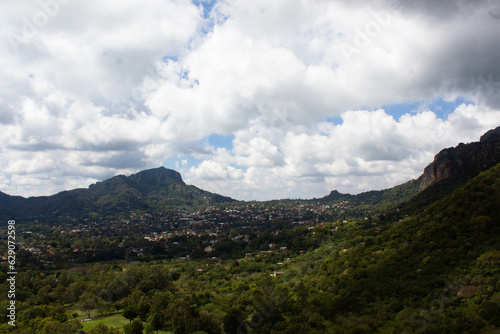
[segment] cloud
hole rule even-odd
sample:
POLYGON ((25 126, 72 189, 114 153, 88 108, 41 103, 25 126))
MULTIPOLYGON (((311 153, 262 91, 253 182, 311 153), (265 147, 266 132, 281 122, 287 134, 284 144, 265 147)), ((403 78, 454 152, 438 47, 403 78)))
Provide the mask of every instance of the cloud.
POLYGON ((220 182, 231 182, 243 179, 243 172, 239 169, 232 166, 233 157, 223 148, 219 148, 213 158, 213 159, 202 161, 197 168, 191 167, 189 170, 189 174, 194 177, 199 179, 208 180, 215 183, 220 182))
POLYGON ((431 162, 435 154, 444 148, 455 146, 461 141, 470 142, 479 140, 479 136, 498 123, 498 111, 494 110, 482 109, 474 105, 461 104, 446 120, 439 119, 434 112, 428 110, 412 114, 406 114, 396 119, 381 109, 374 111, 360 110, 344 112, 341 116, 343 123, 320 122, 306 129, 302 127, 286 132, 252 131, 250 136, 254 138, 247 142, 249 134, 244 131, 237 133, 233 141, 234 148, 230 153, 226 150, 217 152, 213 158, 204 161, 197 166, 184 171, 189 181, 200 186, 238 198, 250 199, 295 198, 308 198, 325 196, 335 188, 342 192, 357 193, 374 189, 383 189, 402 183, 420 176, 425 166, 431 162), (217 165, 219 171, 225 166, 236 163, 240 169, 236 181, 224 176, 219 178, 217 183, 212 182, 213 165, 217 165), (252 156, 261 163, 248 163, 252 156), (272 159, 265 159, 266 152, 271 153, 272 159))
POLYGON ((326 193, 333 187, 352 192, 388 186, 413 176, 444 146, 478 138, 482 131, 500 124, 500 73, 497 65, 500 37, 497 32, 500 21, 490 14, 500 13, 494 1, 399 1, 241 0, 195 1, 184 0, 136 2, 46 0, 37 2, 0 2, 0 69, 0 142, 1 190, 12 194, 31 195, 48 194, 75 186, 83 186, 118 173, 129 173, 163 164, 169 158, 191 156, 202 162, 180 166, 194 184, 240 198, 304 197, 326 193), (411 114, 393 115, 379 108, 390 104, 427 103, 440 99, 455 101, 467 101, 450 115, 437 117, 434 109, 411 114), (234 136, 232 149, 224 150, 204 144, 210 135, 234 136), (331 120, 342 118, 341 125, 331 120))
MULTIPOLYGON (((485 10, 477 10, 473 16, 464 19, 462 13, 468 6, 458 6, 450 2, 439 7, 442 11, 450 11, 443 22, 437 23, 416 13, 424 13, 436 6, 416 6, 394 11, 388 3, 380 2, 363 11, 351 3, 315 1, 311 3, 300 1, 251 2, 235 1, 222 3, 219 9, 227 19, 223 24, 216 26, 201 45, 179 61, 168 64, 168 68, 176 68, 179 75, 186 74, 186 78, 175 84, 169 79, 151 97, 149 106, 155 113, 168 114, 172 124, 182 123, 200 137, 205 137, 209 127, 213 132, 228 134, 243 128, 253 120, 282 118, 284 124, 310 124, 350 109, 411 101, 430 100, 444 96, 450 100, 463 95, 494 105, 496 95, 478 83, 481 78, 500 78, 495 60, 500 39, 495 33, 496 21, 491 19, 477 28, 477 21, 484 20, 485 10), (351 45, 356 51, 347 58, 342 45, 351 45), (356 42, 365 39, 363 45, 356 42)), ((180 136, 174 125, 171 132, 180 136)))

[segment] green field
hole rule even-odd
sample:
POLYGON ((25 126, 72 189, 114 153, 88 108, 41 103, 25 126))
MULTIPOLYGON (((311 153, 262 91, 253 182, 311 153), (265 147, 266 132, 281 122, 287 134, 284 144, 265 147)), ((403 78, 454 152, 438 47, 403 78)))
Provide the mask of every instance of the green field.
MULTIPOLYGON (((125 325, 129 323, 129 320, 128 320, 120 314, 118 313, 116 314, 99 316, 89 321, 83 321, 81 322, 83 326, 83 330, 88 330, 96 326, 101 323, 108 327, 121 328, 125 325)), ((161 330, 157 333, 162 334, 173 334, 173 332, 167 331, 161 331, 161 330)), ((80 311, 77 311, 80 315, 84 315, 84 313, 80 311)), ((82 320, 86 317, 79 317, 77 318, 82 320)), ((143 324, 146 325, 146 323, 143 324)))
POLYGON ((129 320, 128 320, 120 314, 114 314, 112 315, 100 316, 90 321, 82 321, 83 329, 87 330, 96 326, 101 323, 102 323, 109 327, 122 328, 124 325, 129 323, 129 320))

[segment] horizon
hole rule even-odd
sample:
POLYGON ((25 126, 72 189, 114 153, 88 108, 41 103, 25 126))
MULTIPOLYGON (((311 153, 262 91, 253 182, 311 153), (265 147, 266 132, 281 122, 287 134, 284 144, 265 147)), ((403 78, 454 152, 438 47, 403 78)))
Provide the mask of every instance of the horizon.
MULTIPOLYGON (((240 199, 225 195, 224 193, 213 193, 215 194, 230 198, 238 202, 266 202, 270 201, 293 200, 304 201, 319 200, 330 195, 331 193, 335 192, 341 195, 351 195, 356 196, 364 193, 388 190, 412 181, 416 181, 425 174, 424 168, 418 178, 413 178, 394 185, 390 187, 379 189, 370 189, 354 193, 350 193, 340 192, 336 189, 332 189, 327 194, 320 197, 306 198, 301 197, 291 198, 292 197, 284 198, 272 198, 260 200, 254 199, 240 199)), ((185 182, 181 172, 174 169, 163 166, 158 166, 128 174, 118 174, 106 179, 96 181, 95 183, 90 184, 86 187, 71 189, 66 189, 53 194, 38 196, 32 196, 27 198, 47 196, 53 196, 63 192, 75 190, 88 190, 92 186, 98 183, 107 181, 116 177, 122 176, 128 178, 135 175, 156 170, 161 170, 161 169, 179 174, 181 181, 188 186, 194 186, 202 190, 206 190, 198 187, 194 184, 190 184, 185 182)), ((479 143, 481 138, 476 141, 464 143, 460 143, 455 146, 444 148, 434 156, 435 157, 444 150, 456 148, 463 144, 479 143)), ((500 125, 485 132, 481 137, 492 131, 500 129, 500 125)), ((426 166, 427 168, 435 159, 426 166)), ((10 196, 13 195, 3 193, 10 196)))
POLYGON ((353 2, 342 0, 329 2, 212 0, 151 1, 147 3, 50 0, 30 3, 6 2, 0 4, 1 31, 0 48, 1 81, 0 98, 0 191, 16 197, 46 196, 73 189, 82 188, 117 175, 130 175, 159 165, 179 172, 187 184, 242 201, 319 198, 335 190, 348 194, 387 189, 418 177, 441 149, 475 141, 487 131, 500 125, 500 70, 497 65, 500 52, 500 4, 490 0, 478 1, 384 0, 353 2))
MULTIPOLYGON (((189 186, 189 185, 197 187, 195 184, 190 184, 185 182, 183 177, 181 173, 174 169, 168 168, 164 166, 158 166, 160 167, 155 167, 144 170, 138 171, 138 172, 126 175, 122 174, 115 175, 110 178, 99 180, 94 183, 90 184, 86 187, 77 188, 71 189, 65 189, 53 194, 34 196, 25 197, 20 195, 14 195, 10 194, 0 191, 2 193, 9 196, 14 197, 32 198, 39 197, 48 197, 56 195, 60 193, 80 189, 87 190, 96 183, 103 182, 115 177, 120 176, 130 177, 131 176, 140 173, 158 169, 163 168, 179 173, 183 181, 189 186)), ((332 192, 339 191, 335 189, 333 189, 322 197, 316 198, 274 198, 263 200, 257 200, 253 199, 247 200, 243 200, 231 197, 226 195, 222 193, 215 193, 225 197, 229 197, 234 200, 238 202, 265 202, 269 201, 292 200, 309 200, 320 199, 327 196, 332 192)), ((353 194, 349 193, 338 192, 342 195, 356 195, 361 194, 366 192, 386 190, 391 188, 377 189, 373 189, 353 194)), ((402 183, 404 183, 416 180, 417 179, 412 179, 402 183)), ((203 189, 199 188, 202 190, 207 190, 203 189)))

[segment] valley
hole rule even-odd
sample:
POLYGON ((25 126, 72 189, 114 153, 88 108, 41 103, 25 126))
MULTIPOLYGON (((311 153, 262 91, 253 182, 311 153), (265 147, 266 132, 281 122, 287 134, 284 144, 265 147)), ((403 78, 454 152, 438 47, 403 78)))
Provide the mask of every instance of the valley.
MULTIPOLYGON (((263 202, 242 202, 186 185, 177 172, 162 168, 141 172, 128 177, 118 176, 83 189, 64 192, 50 197, 25 199, 2 194, 0 214, 16 221, 16 328, 7 323, 8 300, 2 299, 0 333, 374 333, 498 333, 500 326, 500 167, 498 159, 500 132, 498 128, 477 143, 463 144, 440 153, 420 178, 390 189, 351 195, 334 191, 320 199, 288 199, 263 202)), ((8 296, 7 238, 1 242, 2 265, 0 295, 8 296)), ((7 236, 8 226, 7 222, 0 226, 1 236, 7 236)))

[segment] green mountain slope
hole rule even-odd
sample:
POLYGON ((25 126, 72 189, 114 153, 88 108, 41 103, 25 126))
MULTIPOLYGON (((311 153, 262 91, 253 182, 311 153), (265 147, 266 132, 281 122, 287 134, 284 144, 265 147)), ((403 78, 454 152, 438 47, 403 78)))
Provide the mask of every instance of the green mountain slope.
POLYGON ((412 180, 400 185, 385 190, 365 192, 357 195, 344 194, 334 191, 318 200, 324 202, 337 202, 348 201, 362 212, 368 212, 379 213, 390 209, 394 210, 385 213, 391 216, 397 216, 412 215, 424 209, 429 205, 444 197, 480 173, 500 163, 500 126, 485 133, 478 142, 474 142, 467 144, 460 144, 453 148, 444 149, 435 156, 434 161, 425 168, 423 174, 416 180, 412 180))
POLYGON ((0 193, 0 215, 9 219, 24 217, 50 216, 67 214, 72 215, 78 215, 86 213, 106 213, 118 215, 131 210, 154 209, 164 209, 182 206, 235 201, 230 198, 202 190, 194 186, 186 185, 178 172, 162 167, 144 171, 128 176, 120 175, 92 185, 87 189, 78 189, 62 192, 52 196, 24 198, 11 196, 0 193))
POLYGON ((368 208, 378 211, 382 211, 396 206, 408 200, 419 193, 420 183, 416 180, 412 180, 403 184, 387 189, 375 191, 369 191, 355 195, 347 194, 342 194, 335 190, 328 195, 320 199, 321 202, 332 202, 349 201, 353 204, 359 206, 365 206, 368 208))
POLYGON ((442 151, 437 155, 432 163, 426 167, 423 174, 417 181, 420 185, 420 192, 409 200, 398 207, 402 213, 410 215, 419 211, 443 197, 464 184, 481 172, 486 170, 500 163, 500 127, 486 132, 478 142, 467 144, 461 144, 454 148, 449 148, 442 151))
POLYGON ((308 267, 313 268, 303 280, 312 283, 310 288, 316 297, 306 307, 318 309, 322 316, 336 323, 342 323, 345 332, 368 333, 384 329, 397 333, 479 333, 489 327, 500 326, 500 314, 492 314, 489 310, 500 310, 500 164, 476 177, 416 215, 386 226, 386 230, 379 234, 369 228, 356 232, 350 232, 352 236, 325 246, 311 257, 308 267), (353 329, 345 331, 347 324, 353 329), (357 320, 364 318, 364 323, 357 320))

